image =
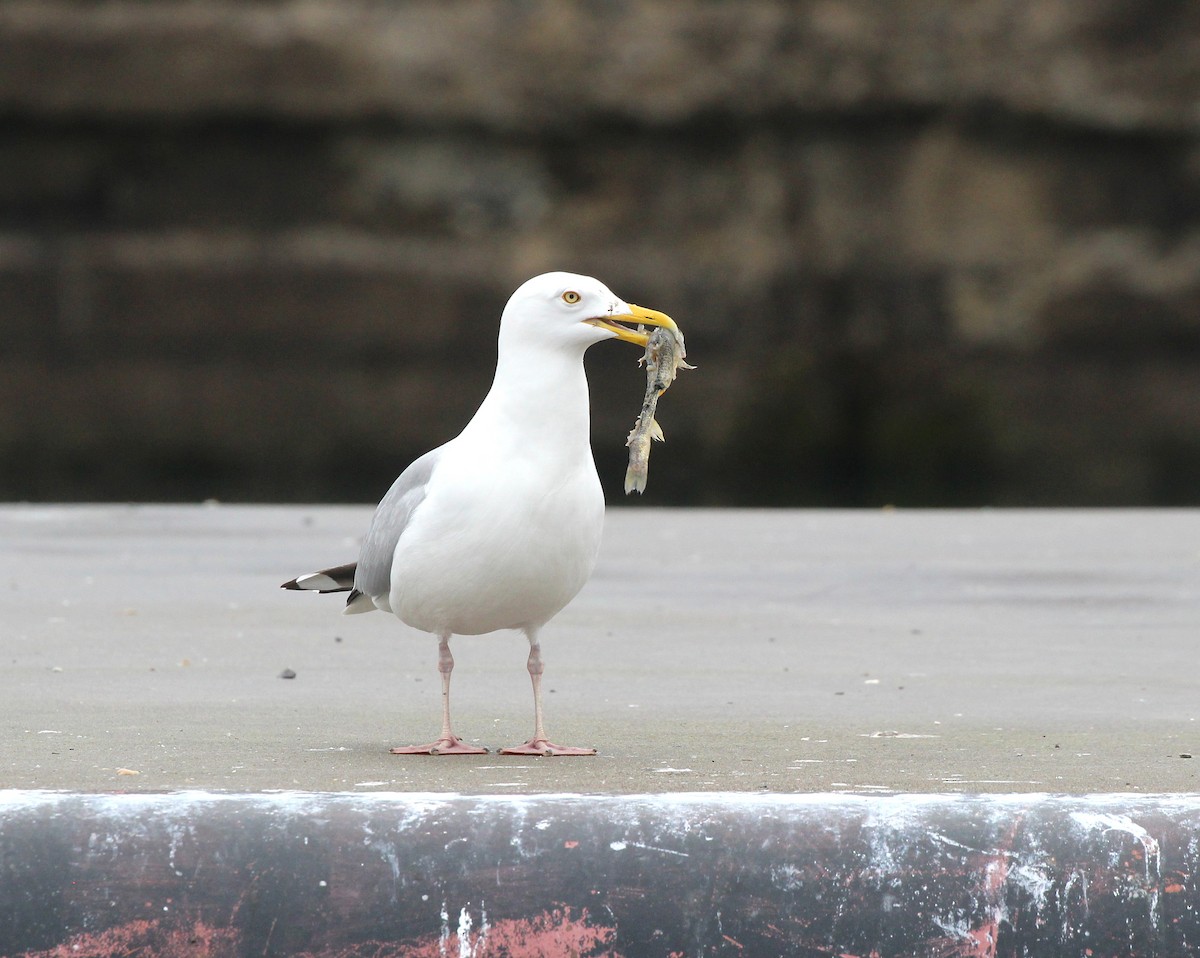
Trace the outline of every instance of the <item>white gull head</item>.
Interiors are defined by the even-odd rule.
[[[646,336],[627,325],[675,326],[665,314],[626,303],[595,278],[567,272],[548,272],[526,281],[511,296],[502,314],[499,339],[501,352],[516,349],[558,349],[570,354],[580,355],[591,345],[609,339],[617,338],[645,346]]]

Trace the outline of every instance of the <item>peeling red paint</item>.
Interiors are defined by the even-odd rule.
[[[19,958],[116,958],[133,955],[149,958],[236,958],[240,941],[240,935],[235,929],[214,927],[204,922],[196,921],[184,926],[168,924],[162,921],[135,920],[100,932],[75,935],[50,950],[24,952]]]
[[[442,958],[449,954],[481,958],[623,958],[609,947],[617,936],[614,928],[589,923],[586,909],[576,918],[569,907],[548,911],[530,918],[502,919],[469,932],[463,941],[455,931],[445,941],[438,935],[426,935],[409,942],[370,941],[298,953],[295,958]],[[174,927],[164,920],[136,920],[96,933],[77,934],[51,949],[25,952],[18,958],[125,958],[134,954],[142,958],[233,958],[242,953],[243,937],[236,928],[217,928],[200,921]]]
[[[962,958],[995,958],[999,929],[999,920],[984,924],[979,928],[971,930],[968,934],[968,939],[965,949],[960,951]]]
[[[1002,918],[1005,906],[1005,893],[1014,842],[1020,830],[1023,816],[1017,815],[996,851],[982,856],[981,867],[985,878],[981,890],[981,900],[989,919],[969,930],[963,940],[945,942],[947,949],[944,953],[959,958],[996,958]]]

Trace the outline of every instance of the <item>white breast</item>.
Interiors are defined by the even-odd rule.
[[[567,461],[545,459],[535,454],[516,456],[492,443],[466,433],[445,449],[429,491],[397,547],[392,567],[390,605],[401,620],[416,628],[435,633],[479,634],[500,629],[539,627],[561,610],[581,589],[594,567],[601,539],[605,503],[589,449]]]

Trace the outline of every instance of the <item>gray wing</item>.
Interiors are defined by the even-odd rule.
[[[441,453],[440,448],[431,451],[417,459],[402,472],[377,507],[361,549],[354,580],[354,591],[372,597],[387,593],[390,589],[391,568],[396,547],[414,512],[426,496],[426,488]]]

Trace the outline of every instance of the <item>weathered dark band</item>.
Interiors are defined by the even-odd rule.
[[[1200,939],[1195,878],[1200,869],[1200,796],[1059,798],[1046,797],[697,795],[625,797],[459,797],[410,795],[268,794],[90,795],[0,792],[0,954],[138,954],[383,956],[454,955],[1020,955],[1179,955],[1193,953]]]

